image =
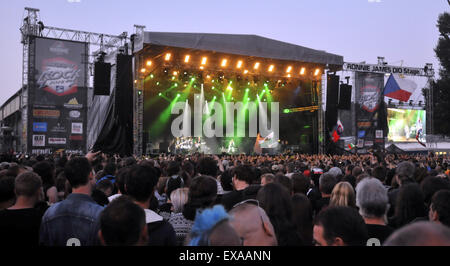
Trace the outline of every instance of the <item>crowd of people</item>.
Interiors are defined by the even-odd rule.
[[[412,245],[450,245],[450,157],[432,155],[401,155],[380,153],[363,155],[318,155],[296,154],[270,155],[207,155],[196,153],[189,155],[172,155],[162,154],[150,157],[124,157],[91,152],[84,156],[64,155],[4,156],[0,158],[0,232],[2,245],[35,246],[63,246],[70,245],[93,246],[101,245],[200,246],[315,246]]]

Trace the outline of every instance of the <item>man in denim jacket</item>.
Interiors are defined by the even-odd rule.
[[[67,179],[72,187],[72,192],[66,199],[51,206],[43,216],[40,231],[40,244],[47,246],[70,246],[75,245],[88,246],[99,245],[98,232],[100,227],[99,220],[103,207],[97,204],[90,196],[95,185],[95,178],[92,172],[92,168],[87,158],[81,157],[77,157],[70,160],[65,167],[65,174]]]

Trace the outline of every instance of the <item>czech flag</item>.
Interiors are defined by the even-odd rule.
[[[337,124],[334,130],[333,131],[332,135],[333,141],[334,142],[336,143],[340,138],[340,137],[342,134],[344,130],[343,124],[342,124],[340,120],[339,121],[338,119]]]
[[[391,74],[386,84],[384,91],[384,96],[399,100],[400,101],[407,102],[417,87],[417,85],[414,81],[399,77],[400,76],[396,75]]]

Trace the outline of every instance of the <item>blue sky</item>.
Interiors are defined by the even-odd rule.
[[[0,12],[1,27],[0,32],[2,39],[0,43],[0,77],[2,86],[0,96],[0,105],[21,87],[22,48],[19,29],[22,22],[25,7],[39,7],[41,19],[45,25],[103,33],[119,34],[125,31],[132,33],[134,24],[146,25],[146,30],[155,31],[254,34],[333,53],[344,56],[345,62],[358,62],[377,63],[377,56],[384,56],[389,64],[399,65],[402,59],[404,66],[421,67],[428,62],[433,63],[435,70],[439,66],[433,50],[436,45],[439,34],[436,27],[438,14],[450,10],[446,0],[282,0],[208,0],[171,0],[167,1],[145,0],[2,0]]]

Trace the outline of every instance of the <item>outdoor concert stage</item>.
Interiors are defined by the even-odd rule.
[[[189,152],[220,153],[251,153],[255,151],[281,152],[288,149],[309,153],[318,153],[319,135],[323,130],[319,128],[322,76],[326,67],[331,71],[340,70],[344,57],[254,35],[144,32],[142,39],[133,44],[135,53],[134,70],[135,103],[134,118],[134,153],[141,154],[160,152],[183,153]],[[268,121],[267,125],[260,119],[265,115]],[[279,117],[279,131],[275,121]],[[207,129],[214,129],[213,134]]]

